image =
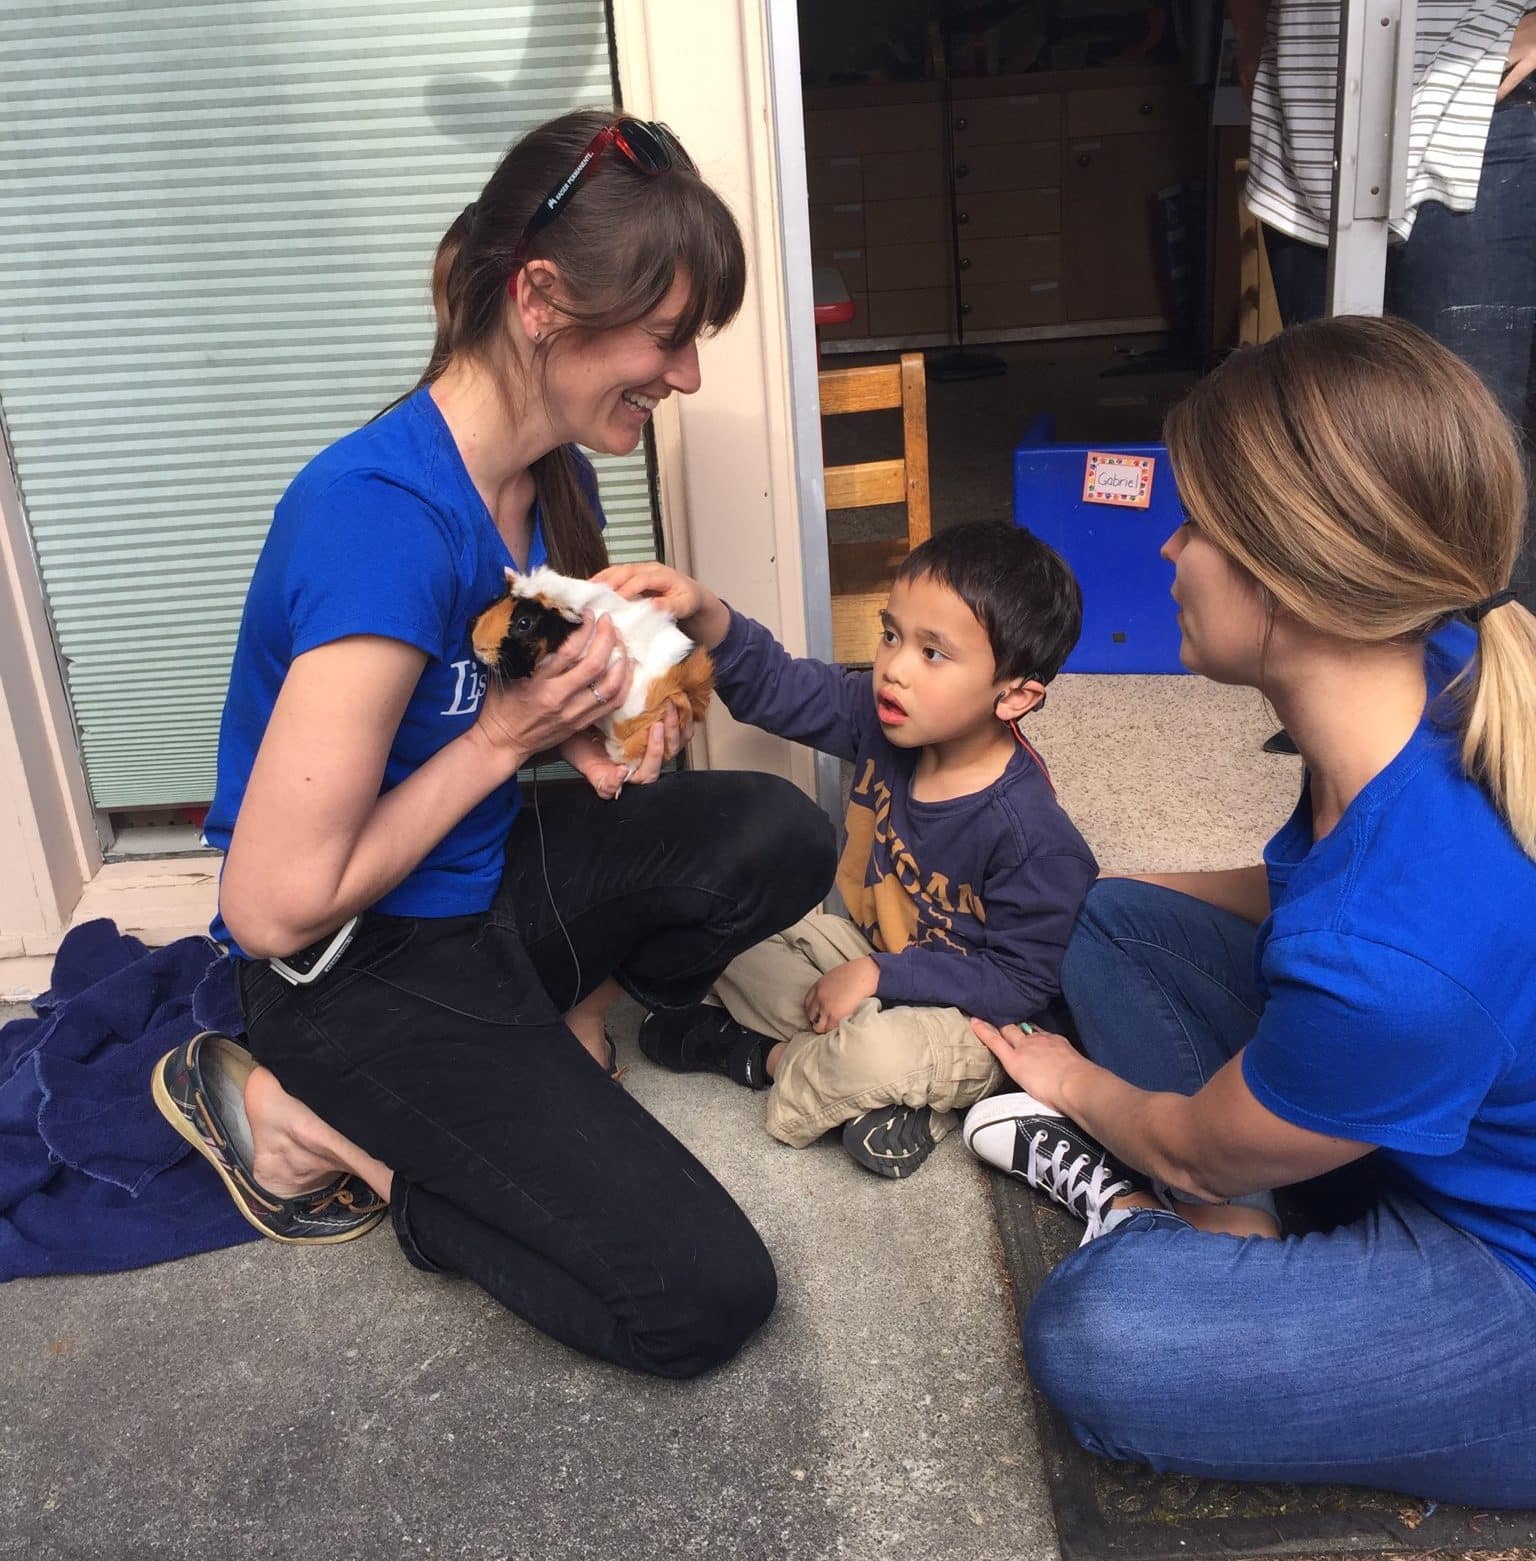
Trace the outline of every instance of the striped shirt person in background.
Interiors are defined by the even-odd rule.
[[[1480,375],[1513,423],[1530,433],[1528,402],[1536,327],[1536,45],[1536,10],[1527,10],[1528,0],[1419,0],[1409,138],[1406,212],[1392,224],[1385,297],[1386,311],[1411,320],[1467,361]],[[1227,0],[1236,40],[1239,77],[1251,100],[1251,140],[1246,202],[1263,223],[1280,315],[1287,325],[1323,314],[1330,228],[1341,7],[1337,0]],[[1524,603],[1536,606],[1536,566],[1529,527],[1526,548],[1515,578]]]

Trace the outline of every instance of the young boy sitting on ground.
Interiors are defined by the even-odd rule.
[[[1060,964],[1079,906],[1098,871],[1092,853],[1059,804],[1042,761],[1018,731],[1018,720],[1038,706],[1081,631],[1081,591],[1063,559],[1031,533],[1002,522],[948,528],[911,552],[893,583],[872,675],[790,656],[763,627],[729,608],[707,588],[657,564],[615,570],[605,577],[625,594],[657,596],[714,658],[717,689],[734,718],[853,762],[853,778],[838,886],[852,920],[817,912],[734,960],[716,985],[720,1003],[647,1015],[639,1033],[643,1054],[673,1071],[716,1070],[753,1089],[771,1087],[766,1124],[776,1139],[800,1148],[841,1125],[843,1146],[862,1167],[888,1177],[909,1176],[955,1124],[955,1113],[995,1091],[1003,1075],[969,1026],[971,1016],[997,1024],[1034,1019],[1057,995]]]

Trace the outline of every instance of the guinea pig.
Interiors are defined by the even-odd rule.
[[[602,712],[593,722],[604,735],[606,752],[614,762],[634,766],[643,758],[651,729],[669,705],[700,720],[708,706],[713,687],[713,668],[707,651],[690,640],[677,626],[673,616],[651,600],[627,600],[606,586],[565,576],[543,565],[523,575],[507,569],[508,592],[476,617],[470,631],[475,657],[500,677],[527,678],[542,660],[557,649],[580,624],[583,610],[612,619],[623,651],[635,664],[629,692],[619,706]]]

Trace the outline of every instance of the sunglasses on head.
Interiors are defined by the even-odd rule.
[[[538,206],[525,227],[514,252],[514,275],[524,262],[532,239],[558,216],[605,149],[611,146],[633,167],[646,176],[656,176],[676,166],[697,173],[696,165],[671,130],[663,124],[622,116],[603,128],[588,143],[572,171]]]

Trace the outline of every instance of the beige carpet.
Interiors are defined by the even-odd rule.
[[[1254,690],[1221,686],[1189,676],[1066,674],[1051,685],[1045,709],[1027,719],[1024,730],[1045,757],[1061,799],[1107,871],[1198,870],[1257,863],[1264,843],[1289,814],[1300,786],[1300,760],[1263,753],[1260,746],[1276,729],[1277,721]]]

